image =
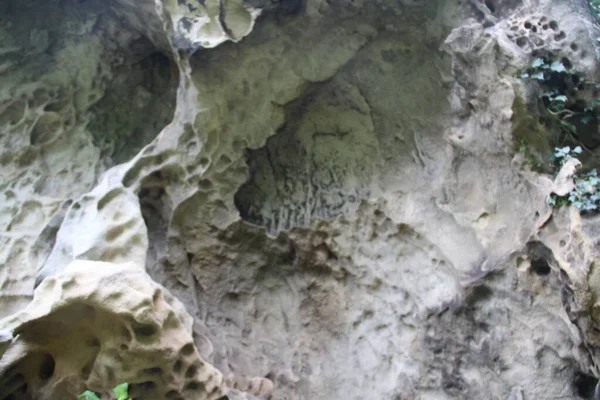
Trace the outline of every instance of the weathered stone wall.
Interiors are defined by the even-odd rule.
[[[257,398],[284,399],[509,399],[592,398],[598,374],[597,218],[567,207],[555,212],[547,204],[553,176],[533,171],[515,147],[515,131],[527,130],[539,140],[540,155],[550,146],[543,126],[536,125],[536,87],[515,77],[543,50],[560,54],[592,82],[598,70],[595,38],[600,35],[584,1],[417,0],[387,1],[126,1],[75,1],[21,2],[0,0],[0,175],[1,179],[0,322],[0,399],[66,399],[89,388],[108,396],[110,388],[126,380],[132,385],[132,397],[143,399]]]

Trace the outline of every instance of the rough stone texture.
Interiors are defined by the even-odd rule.
[[[3,326],[12,331],[16,338],[1,360],[0,369],[4,382],[1,398],[32,398],[28,393],[36,393],[36,399],[71,398],[87,388],[105,392],[107,384],[117,385],[123,381],[132,383],[129,394],[134,397],[217,399],[223,396],[223,375],[199,358],[192,341],[192,320],[182,304],[150,279],[141,267],[131,264],[115,264],[85,261],[76,261],[67,267],[64,272],[46,280],[37,288],[34,299],[26,309],[3,322]]]
[[[514,78],[537,56],[549,51],[566,59],[591,81],[598,71],[594,38],[599,35],[583,1],[518,0],[282,1],[114,1],[110,8],[95,0],[49,2],[41,7],[0,0],[3,18],[0,35],[0,107],[3,246],[0,261],[0,330],[0,398],[70,399],[87,387],[105,394],[122,380],[131,383],[137,399],[181,398],[282,399],[511,399],[592,398],[598,370],[599,336],[598,219],[567,208],[554,212],[546,203],[548,194],[568,188],[575,164],[556,178],[530,170],[522,153],[515,154],[515,138],[524,130],[539,139],[539,158],[549,149],[546,131],[536,120],[537,87]],[[53,29],[24,22],[27,15],[52,15]],[[125,355],[118,325],[126,326],[131,342]],[[190,356],[177,368],[181,348]]]

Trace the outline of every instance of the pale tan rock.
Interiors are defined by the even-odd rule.
[[[61,273],[43,281],[36,290],[33,300],[26,309],[0,322],[3,327],[12,331],[16,338],[0,360],[0,375],[4,376],[0,394],[3,398],[18,396],[24,386],[29,398],[44,399],[73,399],[87,388],[105,395],[111,387],[124,382],[130,383],[130,396],[147,399],[183,398],[206,399],[219,399],[224,394],[223,375],[199,357],[193,343],[190,317],[185,311],[183,305],[148,277],[142,269],[132,264],[116,264],[86,261],[74,261]]]
[[[417,1],[285,2],[271,6],[260,0],[188,2],[118,0],[113,9],[173,59],[172,72],[179,79],[174,120],[124,163],[114,166],[93,143],[83,126],[88,107],[105,93],[101,71],[113,71],[100,55],[101,36],[91,35],[55,55],[65,72],[48,78],[49,92],[21,87],[2,104],[0,120],[14,134],[1,137],[7,167],[3,171],[9,186],[0,218],[11,230],[3,238],[3,315],[21,311],[31,298],[36,277],[38,288],[32,305],[2,322],[2,326],[34,333],[11,340],[0,364],[18,362],[31,392],[52,400],[69,397],[86,386],[107,394],[113,384],[150,382],[139,370],[161,366],[163,381],[133,388],[160,397],[173,381],[177,392],[186,386],[174,374],[179,350],[192,342],[190,357],[218,377],[208,388],[219,387],[232,400],[261,396],[276,399],[500,399],[574,397],[578,390],[577,373],[596,375],[596,319],[582,311],[595,309],[594,224],[571,209],[554,214],[545,201],[552,190],[552,179],[523,168],[513,151],[521,99],[532,108],[536,90],[515,78],[541,47],[564,53],[591,78],[597,69],[593,55],[594,27],[585,9],[570,1],[502,2]],[[134,327],[135,322],[157,326],[151,346],[137,341],[126,359],[117,359],[122,332],[97,327],[105,344],[87,378],[80,373],[88,361],[60,346],[67,340],[83,350],[86,336],[56,323],[62,319],[78,326],[87,320],[60,313],[80,304],[93,304],[99,319]],[[136,33],[113,24],[108,55],[136,42]],[[55,369],[50,390],[40,390],[39,367],[48,372],[49,359],[36,349],[52,349]],[[8,369],[0,386],[6,394],[23,386],[24,381]],[[150,103],[147,90],[132,91],[131,110]],[[32,319],[62,334],[48,345]],[[33,153],[38,176],[11,160],[28,158]],[[179,318],[180,328],[164,326],[170,311]],[[90,55],[83,66],[66,62],[88,51]],[[153,302],[156,290],[167,300],[170,292],[181,301]],[[61,292],[58,287],[73,277],[81,283]],[[76,82],[76,90],[59,92],[57,84]],[[88,32],[89,22],[69,27],[69,32]],[[172,395],[193,399],[201,396],[185,390]],[[76,138],[87,144],[74,152]],[[10,50],[11,61],[25,63]],[[12,67],[3,77],[14,78]]]
[[[576,173],[577,169],[581,167],[581,163],[577,158],[572,158],[567,161],[561,168],[559,172],[554,181],[553,185],[552,192],[560,196],[565,196],[571,192],[575,188],[575,184],[572,176]]]

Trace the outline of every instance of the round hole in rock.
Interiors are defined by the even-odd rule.
[[[592,399],[594,395],[595,389],[598,379],[590,375],[585,374],[581,372],[577,372],[574,377],[573,382],[574,387],[576,392],[579,397],[586,399]]]
[[[154,326],[147,324],[142,324],[144,325],[139,325],[135,327],[134,328],[134,332],[136,336],[141,337],[148,337],[152,336],[156,333],[156,329]]]
[[[55,361],[53,357],[49,354],[44,354],[42,358],[39,370],[39,378],[42,380],[46,380],[50,379],[53,375],[55,370]]]
[[[517,37],[516,44],[520,47],[524,47],[527,43],[527,39],[524,37],[519,37],[518,39]]]
[[[185,375],[188,379],[192,378],[196,375],[197,371],[197,369],[196,367],[192,365],[187,370]]]
[[[202,385],[201,383],[196,381],[192,381],[185,386],[184,390],[191,391],[197,391],[201,389]]]
[[[534,273],[540,276],[544,276],[550,274],[551,270],[550,266],[548,265],[547,261],[546,261],[542,259],[535,259],[531,261],[531,265],[530,270]]]
[[[180,372],[182,367],[182,363],[181,360],[177,360],[174,365],[173,367],[173,371],[176,373],[178,373]]]
[[[189,343],[182,347],[181,352],[184,355],[189,355],[193,353],[194,349],[194,348],[193,344]]]
[[[527,29],[531,29],[532,28],[532,24],[528,21],[524,23],[524,27]]]
[[[573,64],[571,62],[567,57],[563,57],[561,60],[561,62],[565,67],[567,69],[571,69],[573,68]]]

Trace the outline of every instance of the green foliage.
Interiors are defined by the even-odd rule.
[[[518,147],[518,151],[521,152],[525,152],[528,150],[528,146],[524,139],[522,138],[519,139]]]
[[[536,58],[525,73],[521,74],[520,78],[537,80],[543,90],[539,96],[550,116],[556,122],[560,132],[559,143],[569,142],[576,146],[572,150],[571,146],[556,147],[551,159],[555,166],[555,172],[569,160],[575,158],[583,152],[582,147],[578,145],[581,141],[578,129],[593,122],[597,124],[600,119],[600,98],[596,99],[589,104],[582,104],[582,96],[578,96],[577,92],[584,90],[584,80],[561,61],[556,61],[545,58]],[[577,173],[573,176],[575,187],[568,195],[560,197],[553,193],[548,200],[549,204],[556,207],[571,204],[583,212],[600,210],[600,178],[594,169],[586,173]],[[600,0],[593,0],[596,9],[600,14]],[[519,150],[524,151],[528,148],[520,143]]]
[[[571,204],[578,208],[582,212],[600,210],[600,178],[596,169],[594,169],[586,173],[574,175],[575,188],[566,196],[560,197],[553,193],[548,200],[549,204],[556,207]],[[582,150],[581,147],[577,147],[572,150],[567,146],[562,148],[556,148],[553,157],[556,163],[560,166],[564,165],[569,160],[575,158],[575,154],[581,154]]]
[[[593,121],[597,121],[600,116],[600,98],[586,106],[582,102],[582,93],[585,86],[584,79],[572,69],[569,61],[564,58],[559,61],[550,56],[535,59],[525,73],[519,75],[523,79],[532,79],[539,83],[541,90],[539,97],[548,112],[548,120],[555,121],[554,125],[558,127],[559,133],[557,143],[561,144],[568,142],[576,145],[580,140],[576,125],[581,124],[587,124]]]
[[[114,388],[113,391],[115,394],[117,398],[117,400],[128,400],[128,383],[122,383]]]
[[[87,390],[76,398],[79,400],[100,400],[100,399],[94,392]]]
[[[588,4],[592,13],[596,19],[596,20],[600,22],[600,0],[588,0]]]
[[[112,389],[117,399],[118,400],[130,400],[128,392],[129,387],[128,383],[123,383]],[[93,391],[86,390],[86,391],[77,397],[78,400],[101,400]]]
[[[555,148],[555,152],[552,156],[552,159],[558,167],[560,167],[565,164],[569,160],[575,158],[574,154],[581,154],[582,150],[580,146],[575,147],[572,151],[569,145],[561,148]]]
[[[584,79],[574,71],[568,59],[564,58],[559,61],[550,54],[549,56],[536,58],[527,70],[519,78],[536,80],[542,89],[539,97],[548,113],[546,121],[551,120],[560,133],[556,143],[562,147],[556,147],[551,159],[556,173],[568,160],[575,158],[583,152],[581,137],[587,133],[593,135],[598,131],[598,124],[600,120],[600,97],[590,102],[585,102],[583,94],[585,87]],[[573,177],[575,187],[568,195],[560,197],[553,193],[548,200],[549,204],[556,207],[571,204],[583,212],[596,211],[600,210],[600,178],[596,169],[583,173],[575,173]],[[600,23],[600,0],[586,0],[595,19]],[[529,151],[527,145],[522,138],[519,144],[519,152]],[[574,146],[573,150],[570,146],[564,146],[565,142]],[[597,84],[596,89],[600,88]]]

